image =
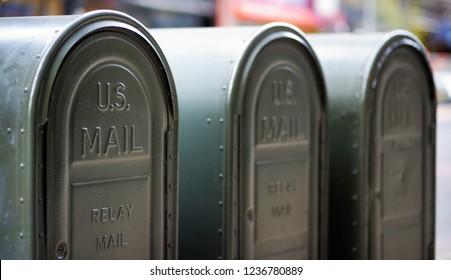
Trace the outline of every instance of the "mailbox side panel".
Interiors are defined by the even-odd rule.
[[[312,42],[325,72],[329,94],[330,176],[330,192],[329,253],[331,259],[402,259],[429,258],[433,249],[434,192],[434,180],[435,160],[433,142],[435,131],[435,101],[432,78],[425,53],[420,43],[409,33],[400,30],[385,34],[313,35]]]
[[[424,49],[414,36],[408,33],[393,32],[388,34],[389,39],[381,51],[377,65],[383,65],[379,68],[375,68],[377,87],[373,90],[376,94],[374,116],[374,131],[372,131],[374,172],[372,179],[374,198],[370,211],[371,243],[370,257],[378,259],[434,259],[435,175],[435,142],[435,93],[431,71]]]
[[[179,139],[180,157],[179,173],[180,177],[180,189],[179,258],[184,259],[211,259],[234,258],[230,252],[237,235],[228,224],[228,219],[232,219],[235,214],[229,195],[232,187],[230,172],[226,166],[226,159],[232,152],[226,131],[230,123],[229,115],[230,81],[231,74],[243,47],[255,28],[238,29],[230,28],[179,28],[181,29],[150,30],[162,48],[167,58],[175,79],[177,88],[180,114],[180,135]]]
[[[35,171],[35,123],[34,98],[37,94],[34,83],[43,54],[53,38],[57,36],[57,31],[73,17],[61,17],[50,22],[47,17],[28,17],[24,18],[0,18],[0,72],[0,200],[0,214],[2,221],[0,227],[0,259],[31,259],[36,258],[36,241],[39,240],[36,221],[37,214],[35,206],[37,193]]]
[[[329,249],[329,259],[366,259],[367,245],[367,216],[368,206],[366,202],[368,198],[368,183],[366,179],[368,172],[368,162],[369,152],[367,148],[366,136],[368,132],[363,105],[365,98],[365,80],[366,64],[371,55],[372,45],[376,42],[375,38],[367,37],[358,39],[351,35],[313,35],[309,37],[324,72],[328,93],[328,134],[329,138],[328,143],[330,156],[329,167]]]

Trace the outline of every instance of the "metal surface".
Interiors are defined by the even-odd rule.
[[[156,43],[143,26],[125,14],[109,11],[97,11],[77,17],[40,17],[0,19],[0,71],[1,75],[0,108],[0,188],[1,198],[0,259],[26,259],[39,258],[62,259],[159,259],[176,257],[177,185],[177,107],[174,84],[165,59]]]
[[[395,31],[385,34],[312,35],[310,40],[324,70],[328,91],[330,168],[329,257],[334,259],[434,259],[435,173],[435,116],[436,104],[434,86],[428,58],[423,46],[412,34],[402,31]]]
[[[180,258],[191,259],[206,259],[225,258],[229,259],[318,258],[325,256],[320,252],[320,242],[324,240],[324,219],[325,195],[322,188],[325,184],[325,147],[324,143],[325,115],[325,90],[322,75],[315,56],[302,33],[292,26],[278,23],[259,27],[151,30],[167,56],[176,81],[180,107],[180,235],[179,246]]]

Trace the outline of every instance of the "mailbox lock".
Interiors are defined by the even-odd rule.
[[[56,254],[58,259],[65,259],[66,257],[66,252],[67,252],[66,248],[66,244],[65,243],[61,243],[57,246],[56,250]]]
[[[246,221],[248,224],[252,223],[254,218],[253,213],[254,212],[250,209],[248,209],[246,215]]]

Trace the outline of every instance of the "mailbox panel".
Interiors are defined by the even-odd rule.
[[[250,238],[243,240],[243,255],[259,259],[315,258],[318,249],[311,245],[313,236],[317,234],[319,201],[318,179],[315,175],[319,168],[317,164],[320,147],[318,142],[320,127],[320,104],[321,78],[315,75],[315,64],[302,44],[288,39],[281,38],[263,47],[254,60],[250,69],[244,100],[244,107],[243,152],[244,172],[242,177],[244,196],[250,198],[242,205],[246,219],[243,224],[244,236]]]
[[[330,182],[329,187],[329,257],[333,259],[434,259],[435,179],[435,113],[436,103],[433,79],[426,51],[417,38],[409,32],[399,30],[386,33],[373,34],[311,35],[313,47],[317,53],[325,74],[328,89],[329,111]]]
[[[325,223],[325,153],[325,88],[321,70],[315,56],[303,34],[291,25],[276,23],[258,27],[151,30],[167,56],[178,87],[181,120],[180,129],[180,257],[186,259],[278,259],[323,258]]]
[[[94,34],[81,41],[67,56],[57,74],[50,105],[48,156],[51,161],[48,173],[48,190],[50,205],[49,220],[55,221],[49,231],[49,254],[54,250],[58,258],[99,258],[148,259],[152,257],[151,242],[154,233],[152,223],[162,223],[161,204],[163,190],[159,190],[163,182],[163,169],[160,163],[165,161],[164,137],[167,125],[165,104],[163,98],[164,92],[157,69],[147,51],[124,34],[105,31]],[[160,212],[160,217],[152,216],[153,212]]]
[[[154,259],[177,258],[177,144],[177,104],[172,77],[163,54],[152,37],[142,25],[127,15],[112,11],[96,11],[79,16],[31,17],[1,19],[0,32],[2,39],[0,51],[11,53],[0,58],[0,68],[3,78],[0,82],[2,101],[0,105],[1,115],[8,114],[8,119],[1,118],[1,127],[10,132],[10,140],[2,136],[0,154],[9,149],[7,160],[0,159],[0,192],[5,194],[3,200],[19,203],[14,208],[1,205],[2,211],[14,218],[1,226],[0,258],[100,259]],[[12,167],[16,172],[4,177],[4,172]]]
[[[380,184],[381,202],[376,202],[375,215],[381,215],[381,226],[380,231],[381,237],[381,249],[380,256],[385,259],[422,259],[425,254],[421,241],[425,239],[424,226],[428,215],[425,202],[428,191],[428,185],[425,180],[427,176],[426,170],[427,162],[425,145],[427,142],[426,137],[429,133],[427,127],[427,117],[429,100],[425,100],[424,92],[428,92],[427,75],[414,51],[404,48],[392,52],[386,60],[379,90],[382,106],[376,109],[376,120],[381,122],[380,130],[376,132],[376,137],[380,137],[381,152],[380,156],[376,155],[376,170],[380,169],[381,175]],[[376,194],[379,194],[378,180],[376,179]],[[379,213],[377,208],[379,204],[383,207]]]

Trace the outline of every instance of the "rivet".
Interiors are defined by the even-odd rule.
[[[352,249],[353,252],[356,252],[358,249],[355,245]]]
[[[25,87],[24,90],[25,93],[29,92],[28,91],[28,87]]]
[[[218,234],[221,235],[222,235],[223,231],[221,228],[219,229],[218,230]]]
[[[358,198],[358,194],[357,196],[356,194],[352,196],[352,200],[357,200]]]
[[[354,96],[357,100],[360,96],[359,92],[355,92],[357,93],[354,93]]]
[[[20,169],[23,169],[24,168],[24,164],[22,163],[20,163]]]
[[[225,86],[224,84],[222,87],[222,90],[226,90],[227,88],[226,84]]]
[[[21,134],[24,134],[24,130],[25,132],[24,128],[21,128],[20,131]]]
[[[167,246],[168,248],[172,248],[172,243],[168,243]]]
[[[352,226],[357,226],[357,224],[358,224],[356,220],[355,220],[353,221],[352,222]]]
[[[221,124],[225,121],[224,120],[223,118],[220,118],[219,121]]]
[[[206,119],[207,123],[211,123],[211,118],[209,117]]]
[[[218,260],[222,260],[223,259],[222,256],[218,256]]]
[[[44,233],[40,233],[39,236],[40,238],[44,238]]]
[[[19,200],[19,201],[22,205],[24,203],[24,199],[21,197]]]
[[[352,172],[353,175],[357,175],[358,173],[358,169],[353,169]]]
[[[224,147],[221,145],[220,147],[219,145],[219,150],[222,151],[223,151]]]
[[[7,128],[7,133],[10,134],[11,132],[11,128]]]
[[[41,56],[41,54],[37,54],[36,57],[38,60]]]
[[[218,204],[221,208],[223,205],[223,201],[219,201]]]
[[[371,86],[372,90],[376,89],[377,85],[377,80],[375,79],[373,79],[371,83]]]
[[[221,173],[217,176],[219,176],[219,179],[223,179],[223,173]]]
[[[20,232],[19,235],[20,238],[23,238],[24,236],[23,232]]]
[[[352,147],[355,149],[357,149],[359,145],[356,141],[355,143],[353,143]]]

